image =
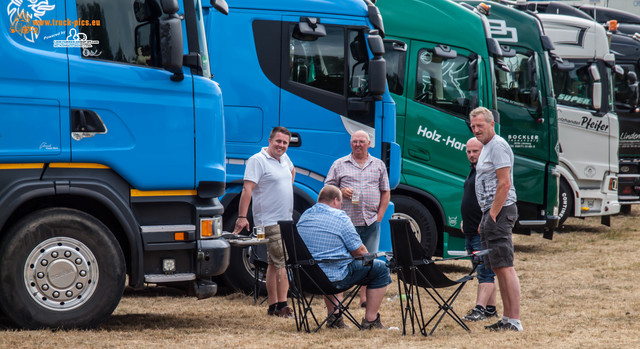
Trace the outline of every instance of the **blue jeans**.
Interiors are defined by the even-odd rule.
[[[478,283],[495,283],[495,274],[491,269],[486,267],[486,264],[482,263],[478,265],[476,270],[477,274]],[[465,234],[465,246],[468,253],[470,254],[475,251],[479,251],[482,250],[481,241],[481,236],[477,233],[473,235]]]
[[[359,235],[368,252],[373,253],[378,252],[380,237],[380,222],[376,221],[368,226],[356,226],[356,231]]]
[[[384,287],[388,285],[392,282],[389,270],[385,263],[380,260],[373,260],[373,267],[369,266],[364,266],[362,260],[354,260],[347,266],[348,272],[347,276],[342,280],[333,282],[333,284],[337,289],[345,290],[359,283],[367,286],[368,289],[375,289]]]

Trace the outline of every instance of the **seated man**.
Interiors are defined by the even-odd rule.
[[[314,259],[346,259],[342,261],[318,264],[337,289],[347,289],[359,283],[367,286],[366,294],[367,298],[365,318],[361,322],[362,329],[383,328],[378,311],[384,296],[387,287],[391,282],[390,273],[384,262],[377,260],[373,260],[373,266],[364,266],[362,260],[347,260],[347,258],[361,256],[367,252],[348,215],[340,209],[342,204],[342,194],[339,188],[328,184],[319,192],[318,203],[304,212],[297,225],[298,231]],[[333,314],[334,307],[331,301],[325,297],[329,317],[327,325],[333,328],[342,328],[346,327],[340,314]],[[336,296],[341,300],[342,294]]]

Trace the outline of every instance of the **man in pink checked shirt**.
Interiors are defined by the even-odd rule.
[[[340,189],[344,198],[342,208],[350,218],[368,252],[377,252],[380,238],[380,224],[390,200],[390,186],[386,167],[383,161],[372,156],[368,152],[371,142],[368,134],[364,131],[358,130],[351,135],[351,154],[338,159],[333,163],[325,180],[325,185],[334,185]],[[366,290],[364,286],[360,293],[360,303],[362,307],[366,307]]]

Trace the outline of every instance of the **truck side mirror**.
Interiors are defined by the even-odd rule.
[[[213,7],[219,12],[225,15],[227,15],[229,14],[229,10],[228,5],[225,0],[211,0],[210,2]]]
[[[633,107],[637,107],[639,102],[640,102],[639,88],[637,78],[637,76],[635,72],[629,72],[628,74],[629,92],[629,99],[628,103]]]
[[[457,57],[457,51],[453,49],[449,46],[441,44],[435,47],[434,48],[434,52],[437,56],[449,59],[452,59]]]
[[[532,56],[527,59],[527,68],[529,73],[529,77],[531,84],[531,86],[537,86],[537,70],[535,56],[532,55]]]
[[[376,99],[380,99],[386,90],[386,62],[383,57],[378,56],[373,58],[369,63],[369,72],[368,76],[369,80],[369,91],[372,96]]]
[[[177,14],[179,7],[177,0],[162,0],[161,4],[163,11],[166,15],[159,19],[159,35],[160,39],[162,64],[164,69],[174,74],[171,78],[172,81],[180,81],[184,78],[182,70],[183,62],[183,41],[181,19]]]
[[[310,36],[315,38],[322,37],[326,36],[326,29],[324,25],[320,24],[320,20],[318,18],[306,17],[301,17],[299,22],[297,28],[299,32],[306,36]]]
[[[598,68],[596,64],[591,64],[589,67],[589,72],[594,82],[593,84],[592,95],[593,107],[596,111],[600,111],[602,106],[602,86],[600,74]]]
[[[367,40],[371,51],[374,56],[383,56],[385,52],[384,45],[384,43],[380,35],[370,33],[368,36]]]
[[[549,51],[554,50],[554,46],[551,39],[546,35],[542,35],[540,36],[543,47],[544,50]]]
[[[593,83],[592,95],[593,107],[596,111],[600,111],[601,109],[601,104],[602,86],[601,82],[598,81]]]
[[[514,49],[509,46],[505,45],[501,45],[502,55],[502,57],[514,57],[516,56],[516,52]]]
[[[478,60],[477,55],[474,54],[469,57],[471,59],[469,63],[469,89],[471,90],[475,90],[477,89],[478,81]]]
[[[503,55],[501,47],[498,41],[494,38],[487,38],[487,47],[488,51],[492,56],[497,57],[503,57]]]

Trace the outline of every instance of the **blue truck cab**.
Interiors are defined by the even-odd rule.
[[[286,126],[293,134],[287,153],[296,168],[294,188],[294,219],[315,202],[330,167],[335,160],[350,153],[350,135],[361,128],[370,135],[372,146],[368,152],[386,162],[392,188],[399,182],[399,147],[395,142],[395,105],[386,87],[384,50],[381,38],[384,34],[382,20],[376,7],[362,0],[331,2],[315,0],[280,0],[265,2],[237,0],[230,3],[230,15],[224,16],[204,5],[205,26],[207,30],[209,54],[215,79],[219,82],[225,94],[224,103],[227,161],[227,188],[223,198],[225,230],[232,231],[236,219],[246,160],[266,145],[271,129],[275,126]],[[251,249],[232,248],[230,267],[221,280],[234,290],[250,290],[253,286],[253,267],[250,260]],[[380,251],[391,250],[388,223],[382,224]]]
[[[0,288],[2,312],[20,327],[31,328],[50,327],[61,328],[97,326],[114,311],[122,295],[127,275],[129,286],[138,289],[147,283],[189,286],[199,298],[215,295],[217,287],[210,277],[223,273],[229,262],[229,244],[221,237],[223,207],[218,198],[224,194],[225,172],[224,123],[221,90],[211,78],[200,1],[154,0],[46,0],[37,2],[14,0],[0,16],[1,39],[0,106]]]

